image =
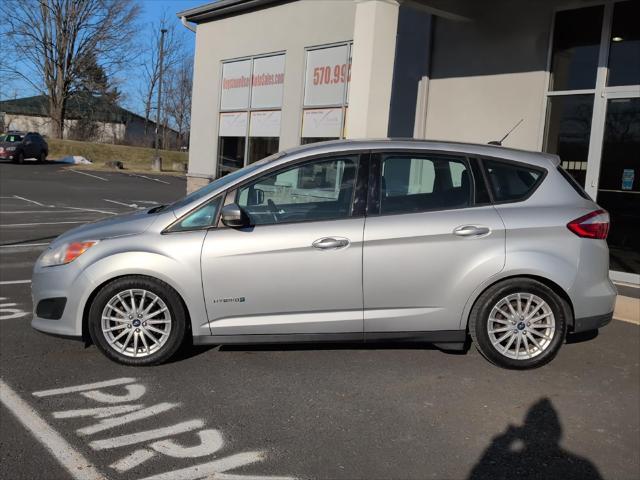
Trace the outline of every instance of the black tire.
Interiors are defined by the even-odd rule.
[[[40,163],[44,163],[46,160],[47,156],[47,152],[43,151],[42,150],[39,156],[38,155],[37,162]]]
[[[23,152],[20,152],[16,155],[15,160],[16,158],[16,163],[20,164],[24,164],[25,159],[24,154]]]
[[[169,285],[159,280],[144,276],[129,276],[116,279],[104,286],[94,298],[89,311],[88,324],[89,333],[93,342],[104,355],[118,363],[133,366],[145,366],[156,365],[166,362],[176,353],[181,346],[185,337],[187,316],[181,299],[177,292]],[[117,294],[132,289],[142,289],[157,295],[166,306],[171,318],[170,332],[165,343],[154,352],[142,357],[131,357],[118,352],[109,344],[101,327],[102,313],[110,299]]]
[[[567,330],[567,324],[572,314],[569,306],[565,300],[544,284],[536,280],[525,278],[513,278],[498,283],[488,288],[476,301],[471,311],[469,321],[469,332],[476,347],[483,356],[495,365],[509,369],[528,369],[540,367],[551,361],[557,354],[565,339]],[[493,309],[501,300],[510,295],[519,293],[532,294],[546,302],[553,315],[552,317],[555,322],[555,329],[549,341],[539,350],[536,346],[533,357],[512,358],[502,353],[492,343],[489,332],[489,317]],[[522,318],[518,317],[513,325],[513,332],[528,339],[533,337],[539,340],[538,335],[524,333],[531,331]],[[506,347],[511,338],[507,337],[499,346]],[[514,351],[524,349],[524,339],[521,348],[515,347]],[[505,328],[511,328],[512,320],[511,319]],[[528,344],[533,348],[532,340],[527,340]],[[515,344],[519,336],[515,336]]]

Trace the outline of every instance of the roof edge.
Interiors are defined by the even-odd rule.
[[[184,17],[187,21],[198,24],[215,20],[220,17],[235,15],[281,3],[287,3],[295,0],[221,0],[190,9],[178,12],[176,15],[180,18]]]

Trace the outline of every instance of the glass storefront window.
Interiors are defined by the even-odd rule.
[[[640,0],[619,2],[614,5],[613,18],[609,56],[609,72],[607,82],[609,86],[636,85],[640,83]]]
[[[219,148],[218,171],[218,176],[221,177],[243,167],[244,165],[245,146],[246,138],[244,137],[219,137]]]
[[[597,199],[598,203],[609,212],[611,219],[611,227],[608,239],[611,269],[618,271],[640,274],[640,98],[623,98],[608,100]]]
[[[559,155],[562,161],[563,168],[567,171],[584,187],[585,183],[593,109],[594,95],[586,94],[582,95],[552,96],[548,98],[547,116],[544,151]]]
[[[279,150],[279,137],[250,137],[249,140],[247,165],[260,160],[278,152]]]
[[[554,31],[550,83],[549,90],[567,90],[590,89],[595,88],[602,25],[604,7],[602,5],[592,7],[562,11],[556,13]]]

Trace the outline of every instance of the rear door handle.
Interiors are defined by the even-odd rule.
[[[464,237],[475,237],[488,235],[492,231],[488,227],[472,225],[463,225],[465,226],[460,226],[454,229],[453,234]]]
[[[326,237],[317,240],[313,242],[312,246],[317,249],[327,250],[330,249],[336,249],[343,248],[349,245],[349,240],[345,238],[335,237]]]

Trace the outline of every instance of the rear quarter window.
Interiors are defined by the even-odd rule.
[[[525,200],[537,189],[545,175],[546,171],[540,168],[525,165],[493,160],[483,159],[483,165],[493,196],[494,202],[515,202]]]
[[[590,196],[586,192],[573,176],[565,170],[559,165],[557,169],[561,175],[578,194],[584,199],[591,200]]]

